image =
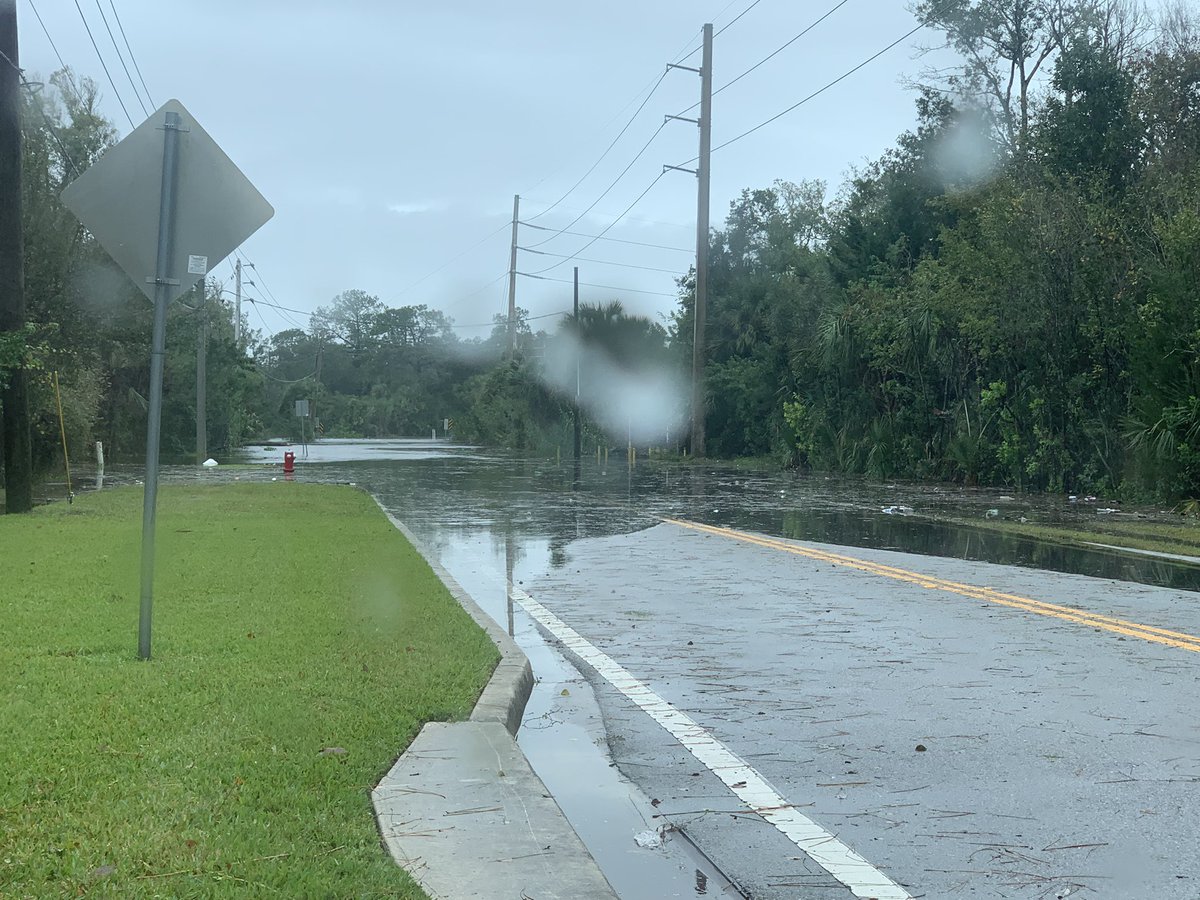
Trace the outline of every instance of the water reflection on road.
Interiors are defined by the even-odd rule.
[[[1200,591],[1200,568],[1188,564],[1043,541],[959,523],[963,520],[983,520],[988,510],[999,509],[1002,516],[1052,524],[1095,517],[1095,509],[1069,506],[1064,498],[1034,496],[1009,499],[1000,492],[942,486],[880,483],[791,472],[741,472],[719,464],[686,464],[642,460],[632,467],[614,457],[605,465],[585,455],[577,491],[570,463],[490,452],[438,442],[414,441],[331,441],[309,446],[309,459],[299,461],[299,478],[354,481],[386,498],[418,532],[516,538],[523,553],[527,542],[547,542],[552,563],[560,562],[564,545],[578,538],[631,532],[654,524],[660,516],[676,516],[796,539],[1016,565]],[[281,460],[281,448],[250,448],[241,458],[256,463]],[[913,509],[912,514],[894,515],[882,510],[899,505]],[[246,473],[244,477],[265,477],[261,469]]]

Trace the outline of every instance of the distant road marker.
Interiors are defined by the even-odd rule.
[[[1193,652],[1200,652],[1200,636],[1169,630],[1090,612],[1072,607],[1049,603],[991,589],[947,580],[859,558],[817,549],[729,528],[713,526],[687,520],[664,518],[663,522],[687,529],[806,557],[811,559],[857,570],[930,589],[943,591],[1085,626]]]
[[[856,896],[865,900],[912,900],[912,895],[873,866],[833,834],[802,814],[753,768],[686,714],[677,709],[521,589],[509,585],[510,596],[534,619],[660,725],[750,808],[782,833],[804,853]]]

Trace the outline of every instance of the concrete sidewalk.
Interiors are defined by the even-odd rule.
[[[539,900],[616,897],[614,892],[507,730],[497,722],[429,723],[372,794],[382,834],[393,856],[434,898],[535,898]]]
[[[459,603],[493,639],[502,657],[467,723],[428,723],[371,794],[381,835],[392,855],[435,900],[478,898],[552,900],[613,900],[617,896],[542,781],[533,771],[515,739],[534,682],[528,658],[507,633],[474,602],[402,523],[384,509],[385,514],[423,556]]]

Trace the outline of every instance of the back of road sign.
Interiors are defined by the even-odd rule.
[[[182,121],[179,146],[174,251],[169,267],[170,301],[187,292],[216,265],[275,214],[272,207],[178,100],[170,100],[71,183],[62,194],[63,201],[152,302],[154,298],[162,170],[165,113],[176,112]]]

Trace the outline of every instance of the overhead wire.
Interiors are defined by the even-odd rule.
[[[598,129],[601,133],[606,132],[611,125],[622,117],[627,110],[637,102],[639,97],[648,90],[653,93],[664,78],[666,73],[665,72],[656,79],[652,79],[640,90],[619,110],[607,121]],[[560,168],[545,176],[529,189],[531,193],[552,177],[558,174],[563,170]],[[684,49],[693,41],[696,35],[692,35],[684,44]],[[678,53],[675,62],[679,62],[683,57],[678,57]],[[539,216],[549,211],[545,209]],[[699,34],[701,30],[699,28],[695,34]],[[731,4],[737,0],[731,0]],[[683,52],[682,47],[679,53]]]
[[[718,36],[738,21],[757,6],[763,0],[753,0],[750,5],[729,22],[715,32],[714,37]],[[727,10],[729,6],[724,7]]]
[[[560,234],[569,235],[578,237],[591,238],[608,242],[625,244],[685,253],[693,254],[696,248],[682,248],[659,244],[623,239],[607,237],[602,235],[594,235],[572,231],[554,229],[536,225],[521,220],[522,226],[545,231],[555,231]]]
[[[954,0],[945,0],[938,8],[931,12],[929,17],[904,34],[864,60],[794,104],[742,133],[713,147],[711,152],[716,152],[754,133],[804,105],[822,94],[871,63],[927,26],[940,11]]]
[[[524,273],[529,277],[535,277],[560,266],[571,260],[575,259],[597,241],[602,239],[623,217],[637,205],[661,179],[665,173],[665,170],[660,172],[640,194],[626,207],[624,211],[581,248],[558,263],[532,273]]]
[[[675,297],[675,294],[614,286],[584,282],[579,282],[580,286],[586,286],[601,289],[666,297]],[[558,278],[536,275],[528,273],[519,272],[516,274],[535,279],[546,281],[570,284],[574,283],[573,279]]]
[[[312,316],[314,312],[307,312],[284,306],[283,305],[258,298],[243,296],[242,300],[256,306],[260,304],[279,311],[283,313],[292,313],[297,315]],[[287,319],[293,326],[303,330],[303,326],[293,320]]]
[[[57,146],[62,157],[64,168],[69,170],[77,179],[81,173],[70,152],[63,143],[61,138],[57,131],[57,126],[50,118],[43,104],[38,97],[35,101],[38,110],[46,126],[47,132]],[[22,84],[32,94],[36,93],[35,84],[26,79],[23,70],[4,54],[0,51],[0,56],[15,69]]]
[[[137,86],[131,74],[103,9],[100,0],[95,0],[97,8],[108,35],[137,100],[145,116],[149,116],[150,112],[142,98]]]
[[[504,326],[504,321],[498,322],[493,320],[492,322],[480,323],[450,324],[450,328],[464,328],[487,327]],[[532,321],[565,315],[569,315],[571,311],[564,310],[556,312],[538,315],[539,316],[528,316],[524,317],[523,321]]]
[[[596,161],[570,188],[547,208],[527,218],[528,223],[550,212],[575,191],[595,170],[607,156],[637,119],[657,90],[665,80],[670,70],[669,65],[653,83],[646,96],[632,115]],[[665,128],[666,120],[664,120],[630,162],[617,177],[595,200],[563,229],[541,229],[553,232],[551,236],[532,246],[539,246],[553,240],[561,234],[565,234],[588,214],[621,180]],[[673,66],[693,54],[695,49],[681,56],[677,53]],[[684,43],[684,49],[695,39],[694,35]],[[736,0],[732,0],[722,11],[731,7]]]
[[[396,296],[404,296],[425,281],[448,267],[498,234],[511,227],[511,222],[506,222],[472,245],[459,253],[444,263],[401,290]]]
[[[563,230],[570,229],[580,221],[611,192],[643,155],[668,123],[664,120],[633,158],[593,203],[571,221]],[[532,246],[540,246],[555,239],[557,234],[543,240]]]
[[[133,51],[126,34],[118,12],[115,6],[115,0],[109,0],[109,4],[128,52],[131,60],[137,73],[146,97],[152,107],[154,107],[154,103],[147,85],[134,55]]]
[[[778,48],[732,79],[714,90],[712,96],[716,96],[760,67],[806,35],[823,22],[850,0],[841,0],[838,3]],[[701,105],[698,101],[679,113],[681,116],[695,109]]]
[[[313,378],[318,374],[315,368],[313,372],[298,379],[282,379],[275,377],[260,369],[259,374],[271,381],[282,384],[296,384]]]
[[[67,67],[41,16],[33,0],[27,0],[44,33],[54,53],[60,64],[61,69],[65,70]]]
[[[547,208],[530,217],[531,221],[547,214],[554,209],[577,189],[595,170],[608,155],[633,124],[666,78],[670,70],[664,70],[630,118],[596,160],[578,180],[564,193]]]
[[[712,95],[716,96],[760,67],[816,28],[850,0],[841,0],[839,2],[810,24],[800,32],[767,56],[715,90]]]
[[[653,267],[582,257],[574,257],[577,261],[652,272],[671,274],[678,274],[678,270]],[[519,249],[539,255],[566,258],[566,254],[559,254],[546,251],[533,250],[519,247]]]
[[[118,90],[96,41],[86,17],[78,0],[73,0],[75,5],[106,76],[123,111],[130,125],[131,129],[136,127],[134,122],[128,111],[119,90]]]

